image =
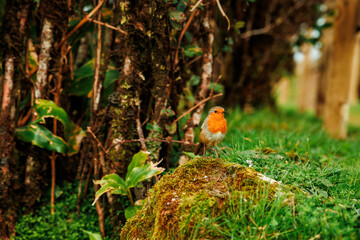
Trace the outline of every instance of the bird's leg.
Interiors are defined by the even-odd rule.
[[[204,147],[203,150],[204,148],[203,153],[203,157],[205,157],[206,151],[206,145],[204,143]]]

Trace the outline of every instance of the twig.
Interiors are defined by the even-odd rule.
[[[199,0],[193,7],[190,11],[191,12],[195,10],[200,3],[201,5],[202,0]]]
[[[117,143],[112,144],[107,150],[108,153],[114,146],[125,143],[135,142],[139,142],[143,140],[146,141],[164,142],[167,143],[179,143],[184,144],[191,145],[195,146],[196,144],[191,143],[184,141],[176,140],[158,139],[137,139],[125,140],[119,139],[115,142]]]
[[[174,68],[174,70],[178,62],[178,55],[181,42],[182,39],[186,31],[190,25],[192,20],[193,20],[194,17],[197,12],[198,11],[193,11],[190,16],[186,24],[181,33],[178,41],[178,45],[177,46],[175,55]]]
[[[146,142],[145,144],[144,136],[142,128],[142,125],[140,119],[140,103],[137,108],[136,126],[137,132],[139,136],[141,147],[143,151],[147,151]]]
[[[267,20],[263,28],[258,29],[254,29],[249,31],[247,31],[241,34],[240,37],[244,39],[249,38],[253,36],[265,34],[269,32],[274,28],[282,24],[293,12],[301,7],[306,2],[304,1],[298,1],[295,6],[288,11],[286,12],[288,13],[283,16],[277,18],[274,22],[269,24]]]
[[[125,35],[129,34],[127,32],[117,27],[115,27],[109,24],[99,21],[92,19],[90,19],[88,20],[97,24],[102,25],[109,28],[120,32],[121,33],[125,34]]]
[[[100,78],[101,63],[102,49],[102,29],[101,25],[99,25],[95,28],[96,30],[96,48],[95,53],[94,74],[94,78],[92,88],[91,109],[91,117],[90,115],[91,123],[94,124],[95,122],[96,116],[97,110],[98,112],[100,102],[102,85],[104,85],[103,84]],[[98,18],[100,22],[102,17],[101,11],[99,11]]]
[[[105,154],[107,154],[107,152],[103,145],[102,144],[92,131],[91,128],[92,127],[87,127],[87,132],[89,132],[96,141],[98,144],[102,149]]]
[[[201,101],[197,104],[184,113],[173,122],[172,124],[175,124],[177,122],[186,115],[198,107],[202,104],[210,100],[210,99],[218,97],[223,95],[223,93],[220,93],[213,96],[210,96],[205,99]]]
[[[215,88],[218,82],[222,77],[222,75],[219,75],[216,81],[215,82],[213,87],[211,91],[209,96],[211,97],[213,94]]]
[[[74,34],[78,29],[88,21],[91,21],[91,17],[100,9],[101,9],[102,5],[104,4],[105,0],[101,0],[97,6],[87,15],[83,18],[73,30],[68,33],[56,47],[55,49],[58,50],[70,36]]]
[[[230,21],[229,19],[222,8],[221,3],[220,5],[220,0],[216,0],[217,5],[219,9],[219,10],[223,16],[224,17],[225,17],[228,23],[228,27],[227,30],[230,30]]]

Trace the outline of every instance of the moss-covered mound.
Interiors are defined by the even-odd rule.
[[[173,173],[165,175],[154,187],[149,193],[144,205],[138,213],[128,220],[121,232],[121,239],[193,239],[193,235],[200,236],[200,239],[222,239],[221,228],[216,222],[222,215],[237,207],[236,205],[244,201],[249,202],[254,202],[265,198],[269,200],[276,196],[283,195],[286,187],[279,182],[272,180],[250,168],[238,164],[230,163],[225,163],[223,159],[205,158],[196,158],[177,168]],[[201,223],[212,220],[211,226]],[[287,191],[286,196],[293,195]]]

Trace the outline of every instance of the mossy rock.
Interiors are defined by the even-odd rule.
[[[237,207],[236,204],[241,203],[241,201],[254,202],[264,199],[270,200],[279,196],[285,196],[285,199],[291,199],[292,203],[293,195],[286,186],[259,173],[253,169],[248,167],[233,163],[226,163],[223,159],[207,158],[196,158],[179,167],[172,173],[165,175],[150,191],[143,207],[130,219],[126,223],[121,232],[121,239],[222,239],[220,226],[216,224],[216,220],[223,214]],[[213,227],[209,228],[207,224],[201,224],[203,221],[211,219]]]

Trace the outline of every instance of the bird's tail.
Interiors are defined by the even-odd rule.
[[[194,154],[197,155],[202,155],[204,151],[205,145],[206,144],[200,143],[195,147]]]

